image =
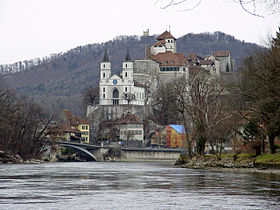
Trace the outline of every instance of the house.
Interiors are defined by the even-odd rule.
[[[137,142],[137,145],[143,145],[144,141],[144,124],[139,118],[134,115],[130,113],[125,116],[124,116],[119,119],[111,121],[106,121],[102,122],[101,126],[103,127],[103,131],[102,135],[107,137],[112,140],[117,140],[129,142],[133,142],[131,141]]]
[[[172,148],[186,148],[187,144],[186,133],[185,129],[183,125],[177,125],[172,124],[165,126],[163,130],[160,132],[156,132],[156,134],[152,137],[151,141],[151,145],[154,146],[162,146]]]
[[[49,127],[48,132],[48,136],[52,139],[67,141],[78,142],[80,142],[81,136],[81,132],[80,130],[71,128],[71,127],[69,124],[65,123],[61,123],[57,124],[53,124]]]
[[[129,114],[119,120],[118,121],[120,132],[120,139],[123,140],[129,141],[133,140],[135,141],[139,141],[143,143],[144,139],[144,126],[143,122],[139,120],[136,116],[132,114]]]
[[[62,138],[68,141],[74,141],[84,143],[88,143],[90,142],[89,133],[89,123],[85,120],[79,117],[74,116],[69,110],[64,110],[61,115],[61,121],[58,125],[52,126],[53,131],[56,131],[56,135],[58,138]]]

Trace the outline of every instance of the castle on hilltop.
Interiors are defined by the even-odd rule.
[[[213,55],[203,56],[192,54],[186,56],[181,53],[177,53],[176,42],[176,38],[168,31],[166,31],[156,38],[156,42],[146,50],[146,58],[142,60],[132,60],[128,49],[121,68],[120,74],[111,75],[111,64],[107,49],[105,49],[103,59],[100,64],[99,100],[99,104],[94,106],[88,106],[87,111],[87,117],[94,117],[94,125],[97,129],[102,122],[111,122],[114,126],[118,120],[132,114],[136,116],[142,122],[149,116],[153,114],[152,103],[152,93],[156,91],[160,84],[182,77],[189,78],[189,75],[193,68],[200,68],[206,71],[211,75],[220,77],[224,73],[232,72],[234,64],[229,51],[218,51],[213,53]]]

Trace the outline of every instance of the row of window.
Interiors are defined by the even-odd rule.
[[[142,130],[125,130],[121,132],[122,135],[129,136],[138,135],[142,135]]]
[[[179,67],[162,67],[161,66],[160,71],[179,71]]]
[[[83,124],[82,129],[83,130],[88,130],[88,126],[86,125],[84,126]]]
[[[88,135],[88,132],[86,131],[82,131],[82,135]]]

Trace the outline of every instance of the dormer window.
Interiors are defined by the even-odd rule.
[[[165,60],[164,63],[165,64],[167,64],[169,62]]]
[[[174,64],[174,61],[169,62],[172,64]]]

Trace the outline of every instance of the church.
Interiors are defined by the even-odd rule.
[[[100,65],[100,69],[99,96],[99,105],[103,106],[108,105],[125,105],[127,104],[144,106],[145,92],[145,87],[137,82],[134,78],[133,71],[133,62],[132,62],[129,54],[129,50],[127,50],[127,53],[123,63],[122,64],[122,69],[121,74],[117,74],[111,75],[111,64],[108,57],[107,50],[105,50],[104,56],[102,61]]]

